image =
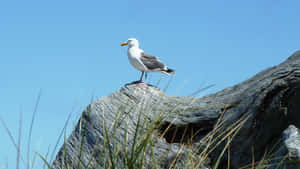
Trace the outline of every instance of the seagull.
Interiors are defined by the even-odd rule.
[[[145,85],[147,84],[147,72],[160,72],[164,74],[168,75],[171,73],[175,74],[175,70],[169,68],[164,64],[156,57],[143,51],[143,50],[139,48],[139,44],[138,40],[134,38],[130,38],[125,42],[120,45],[123,46],[128,45],[128,50],[127,55],[128,53],[128,58],[132,66],[138,70],[142,72],[140,79],[138,82]],[[145,80],[143,84],[142,79],[144,75],[145,72]]]

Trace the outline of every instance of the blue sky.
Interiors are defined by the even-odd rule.
[[[188,95],[197,89],[212,84],[216,85],[212,88],[203,92],[199,96],[218,91],[247,79],[264,69],[277,64],[283,61],[294,52],[300,49],[299,1],[295,0],[254,0],[248,1],[230,0],[224,1],[218,0],[204,1],[196,0],[176,1],[172,0],[158,1],[135,0],[131,1],[61,1],[54,0],[50,1],[0,1],[0,116],[6,123],[15,138],[17,137],[20,112],[23,114],[22,153],[26,159],[26,144],[31,117],[40,89],[41,98],[35,121],[31,145],[33,150],[46,155],[48,148],[52,150],[70,112],[72,112],[72,119],[69,125],[69,133],[78,119],[81,112],[88,104],[93,96],[99,98],[120,89],[123,85],[139,78],[140,72],[131,67],[127,59],[127,49],[119,45],[129,38],[134,37],[140,41],[140,47],[147,52],[157,56],[170,67],[176,69],[176,74],[167,92],[173,95]],[[0,169],[5,168],[7,162],[9,168],[15,168],[16,151],[2,125],[0,125]],[[153,72],[150,76],[150,83],[154,84],[162,77],[161,88],[170,78]],[[42,163],[37,160],[36,169]]]

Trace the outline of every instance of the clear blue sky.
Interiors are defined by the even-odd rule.
[[[82,110],[87,106],[93,95],[97,98],[107,95],[119,89],[125,84],[138,79],[141,74],[131,67],[127,59],[127,49],[119,45],[124,41],[135,36],[140,42],[140,46],[147,52],[157,56],[170,67],[174,68],[177,72],[167,93],[175,95],[187,95],[201,87],[212,84],[216,86],[200,94],[203,95],[217,91],[247,79],[263,69],[277,64],[283,61],[294,52],[300,49],[300,14],[299,10],[300,2],[296,0],[255,0],[247,1],[233,0],[220,1],[212,0],[208,1],[192,0],[178,1],[170,0],[158,1],[154,0],[116,1],[60,1],[56,0],[48,1],[0,1],[0,116],[6,123],[16,139],[18,131],[19,112],[23,112],[22,154],[26,158],[26,148],[29,125],[38,93],[41,88],[41,98],[34,126],[31,147],[43,154],[47,153],[48,148],[53,149],[60,131],[63,127],[69,113],[73,112],[69,129],[70,131],[78,119]],[[4,168],[7,162],[9,168],[15,168],[16,151],[2,125],[0,125],[0,169]],[[169,77],[153,72],[150,76],[150,83],[156,83],[158,79],[162,78],[161,88],[168,81]],[[39,169],[40,162],[35,166]]]

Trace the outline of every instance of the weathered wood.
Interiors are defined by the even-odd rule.
[[[159,137],[159,133],[152,136],[156,138],[157,149],[155,150],[156,158],[167,157],[160,168],[165,168],[179,150],[178,142],[196,144],[212,130],[215,126],[218,118],[221,118],[224,127],[229,126],[242,117],[248,116],[248,119],[232,142],[230,155],[231,163],[231,168],[235,169],[250,163],[252,159],[252,148],[254,152],[256,160],[259,160],[268,148],[281,137],[281,133],[291,124],[300,128],[300,51],[292,55],[284,62],[278,65],[267,69],[259,73],[253,77],[241,83],[218,92],[201,98],[187,97],[178,97],[168,95],[154,87],[135,84],[126,85],[120,90],[110,95],[97,100],[88,106],[87,110],[83,112],[76,128],[68,139],[64,147],[62,147],[53,164],[53,168],[61,168],[58,164],[62,162],[63,152],[66,152],[68,161],[75,161],[79,154],[78,150],[80,139],[82,135],[79,131],[80,126],[86,126],[86,141],[83,145],[84,148],[82,164],[87,165],[89,159],[93,153],[96,147],[100,150],[104,148],[104,143],[103,141],[105,136],[103,122],[105,119],[105,126],[112,127],[118,113],[124,118],[124,121],[119,123],[115,134],[118,144],[124,144],[124,137],[127,132],[129,140],[128,147],[132,144],[134,133],[138,120],[139,113],[143,110],[143,124],[147,121],[151,122],[161,113],[167,114],[158,132],[162,132],[169,127],[171,127],[163,138]],[[221,145],[210,155],[215,158],[222,148]],[[183,151],[188,151],[192,146],[186,145]],[[227,162],[227,154],[222,160],[223,163]],[[93,166],[96,160],[92,160]]]

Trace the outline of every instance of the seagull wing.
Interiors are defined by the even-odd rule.
[[[166,66],[160,61],[159,61],[157,57],[151,55],[145,52],[141,52],[141,56],[140,59],[142,62],[147,68],[147,69],[152,70],[156,70],[161,71],[165,70]]]

